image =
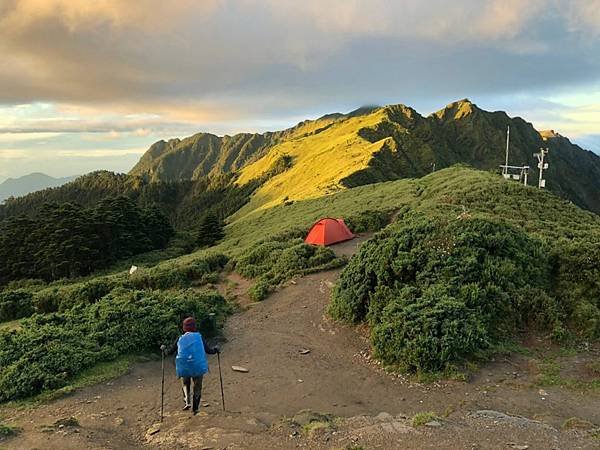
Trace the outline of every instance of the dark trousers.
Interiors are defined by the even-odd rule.
[[[193,411],[198,411],[199,406],[201,397],[202,386],[203,376],[202,375],[195,377],[182,377],[181,380],[185,404],[188,406],[190,405],[190,401],[193,391]]]

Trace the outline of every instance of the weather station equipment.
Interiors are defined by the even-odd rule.
[[[507,129],[506,145],[505,158],[505,164],[500,166],[502,169],[502,174],[505,179],[518,181],[527,186],[528,176],[530,166],[515,166],[509,165],[509,157],[510,135],[510,126],[508,126]]]
[[[544,161],[548,153],[549,149],[547,148],[540,148],[540,153],[534,153],[533,157],[537,157],[538,161],[539,176],[538,187],[541,189],[546,187],[546,181],[543,177],[543,171],[548,169],[548,163]]]

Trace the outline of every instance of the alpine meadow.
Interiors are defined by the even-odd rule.
[[[445,2],[312,2],[196,2],[13,0],[0,3],[0,47],[8,64],[0,72],[0,449],[335,449],[508,448],[519,449],[598,448],[600,436],[600,90],[598,1],[532,1],[515,9],[497,0]]]

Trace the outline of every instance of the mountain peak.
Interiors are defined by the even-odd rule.
[[[480,111],[479,107],[468,99],[469,98],[465,98],[451,103],[442,109],[433,114],[436,117],[442,120],[458,120]]]
[[[554,130],[541,130],[543,131],[539,131],[540,136],[545,140],[552,139],[564,138],[564,136],[563,136]]]

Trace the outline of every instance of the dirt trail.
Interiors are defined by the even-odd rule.
[[[0,445],[7,448],[71,449],[196,448],[347,448],[354,446],[369,448],[521,448],[542,449],[598,448],[599,442],[582,431],[560,431],[565,419],[575,416],[596,424],[600,423],[600,395],[547,387],[544,392],[532,384],[536,373],[530,373],[527,358],[515,356],[509,360],[490,362],[471,382],[448,382],[423,385],[385,374],[368,356],[368,340],[354,329],[333,324],[325,314],[331,288],[340,271],[329,271],[294,280],[263,302],[246,306],[246,310],[230,318],[225,329],[226,342],[221,356],[227,411],[221,411],[216,357],[210,356],[211,371],[205,378],[202,413],[195,417],[181,410],[182,400],[173,365],[167,364],[165,404],[166,417],[159,433],[147,436],[147,430],[157,421],[160,401],[160,361],[137,364],[128,375],[105,384],[84,389],[72,395],[33,409],[3,411],[9,422],[23,427],[23,432],[17,437]],[[311,432],[285,420],[306,409],[338,417],[329,426]],[[444,418],[437,424],[416,429],[409,425],[412,414],[432,410]],[[76,418],[80,425],[44,430],[40,427],[71,416]],[[476,410],[493,410],[537,420],[527,420],[490,415],[472,416]],[[336,247],[338,253],[352,254],[356,248],[357,240]],[[240,373],[231,370],[232,365],[245,366],[250,372]],[[295,417],[300,424],[307,422],[305,413]]]

